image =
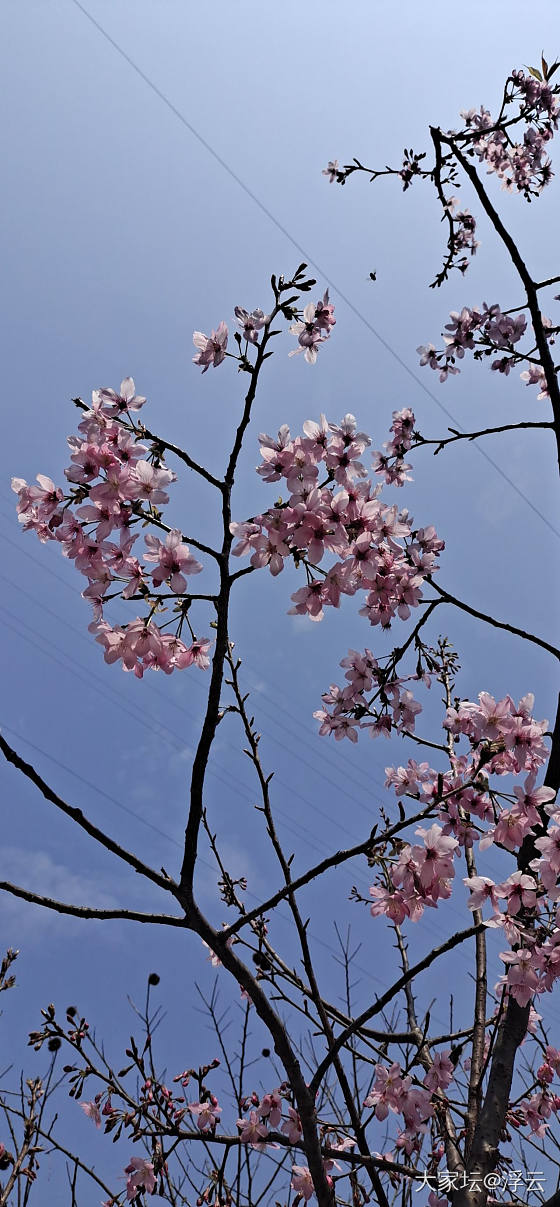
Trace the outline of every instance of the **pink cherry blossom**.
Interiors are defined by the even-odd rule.
[[[189,1104],[188,1108],[190,1112],[196,1119],[197,1126],[200,1131],[214,1131],[217,1125],[222,1109],[218,1104],[217,1098],[212,1096],[203,1102],[194,1102]]]
[[[308,1166],[301,1166],[293,1165],[292,1170],[291,1186],[296,1192],[296,1194],[302,1196],[306,1202],[311,1198],[314,1193],[314,1187],[312,1177]]]
[[[171,589],[178,594],[186,591],[187,587],[186,574],[190,575],[200,573],[203,567],[191,554],[188,546],[183,543],[182,533],[176,528],[167,534],[164,544],[159,538],[150,534],[146,535],[145,542],[149,552],[145,554],[145,560],[157,563],[152,575],[154,586],[158,587],[164,582],[169,582]]]
[[[499,909],[498,893],[495,883],[488,877],[478,875],[469,878],[465,878],[463,882],[466,884],[470,892],[470,897],[468,903],[468,908],[472,910],[481,910],[486,901],[490,901],[492,908],[496,913]]]
[[[426,1088],[433,1092],[447,1089],[454,1077],[455,1073],[455,1068],[450,1058],[450,1051],[446,1050],[435,1054],[430,1068],[424,1077],[423,1081]]]
[[[101,1115],[98,1101],[94,1100],[89,1102],[80,1102],[80,1106],[86,1116],[92,1120],[97,1128],[101,1128]]]
[[[240,1130],[240,1139],[243,1143],[247,1143],[253,1148],[259,1151],[265,1151],[268,1135],[268,1129],[265,1123],[261,1121],[256,1111],[251,1110],[248,1119],[237,1119],[237,1125]]]
[[[300,1118],[296,1109],[289,1105],[288,1110],[288,1118],[282,1125],[282,1132],[291,1144],[295,1144],[301,1139],[302,1133],[302,1127]]]
[[[146,397],[136,396],[134,379],[128,376],[121,382],[120,393],[108,388],[103,388],[95,392],[95,401],[105,404],[107,414],[113,414],[117,415],[127,411],[137,411],[146,403]]]
[[[270,321],[270,316],[265,315],[263,311],[258,308],[249,313],[243,308],[236,306],[234,311],[236,319],[245,339],[252,344],[258,344],[258,332]]]
[[[204,374],[211,365],[216,368],[225,360],[228,338],[228,329],[223,319],[219,324],[217,330],[212,332],[210,338],[198,330],[193,333],[193,343],[199,350],[193,360],[194,364],[203,366],[202,370]]]
[[[305,307],[303,313],[303,320],[299,320],[290,327],[290,332],[298,337],[299,347],[291,351],[288,355],[293,356],[303,352],[308,363],[313,364],[317,361],[318,347],[329,338],[331,326],[335,326],[334,307],[328,298],[328,291],[326,291],[322,299],[316,303],[308,303]],[[321,333],[326,330],[326,334]]]
[[[141,1157],[132,1157],[129,1165],[125,1168],[125,1172],[128,1176],[126,1186],[127,1200],[131,1201],[136,1198],[140,1191],[144,1190],[146,1194],[151,1194],[155,1190],[156,1184],[156,1180],[153,1163]]]
[[[145,461],[139,460],[134,467],[132,478],[133,497],[138,500],[146,500],[154,504],[164,504],[169,501],[169,497],[162,487],[168,485],[177,479],[173,471],[165,469],[157,468]]]
[[[258,1107],[258,1114],[262,1120],[267,1120],[270,1127],[274,1129],[279,1126],[282,1116],[282,1108],[283,1102],[279,1089],[263,1095]]]
[[[507,975],[507,984],[512,995],[520,1006],[526,1006],[531,1000],[538,987],[538,976],[533,966],[534,958],[533,953],[529,950],[521,948],[513,952],[501,952],[500,957],[509,967]]]

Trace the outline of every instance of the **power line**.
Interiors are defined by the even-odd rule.
[[[182,846],[175,837],[150,822],[130,807],[125,805],[111,794],[107,792],[57,758],[40,747],[11,727],[0,722],[0,730],[4,730],[61,769],[96,794],[106,799],[116,807],[161,836],[181,850]],[[354,962],[353,967],[364,976],[386,988],[386,981],[376,975],[371,971]],[[310,931],[310,937],[339,961],[340,956],[338,952],[324,940]],[[198,862],[214,875],[216,870],[205,858],[199,855]],[[454,954],[466,964],[469,960],[462,947]],[[428,926],[424,923],[423,930],[429,929],[441,940],[441,931],[433,925]],[[284,922],[291,923],[290,917],[280,909],[277,912]],[[432,1018],[445,1029],[446,1023],[432,1012]],[[247,896],[257,903],[259,898],[248,889]],[[455,913],[459,913],[456,907],[451,906]],[[451,904],[447,902],[448,910]]]
[[[117,808],[157,833],[182,851],[182,845],[175,837],[148,821],[133,809],[125,805],[116,798],[49,753],[9,726],[0,723],[0,729],[9,733],[15,738],[28,746],[38,754],[44,757],[95,793],[111,802]],[[366,976],[385,987],[385,982],[370,971],[355,965],[356,968]],[[334,948],[317,936],[312,935],[313,940],[322,946],[333,955],[338,955]],[[214,875],[217,869],[200,855],[198,862]],[[291,922],[290,917],[281,910],[277,911],[284,921]],[[248,889],[247,896],[257,903],[259,898]]]
[[[452,422],[458,430],[464,430],[453,415],[425,385],[400,356],[339,287],[295,239],[277,218],[230,166],[213,148],[165,95],[78,0],[72,1],[129,65],[209,153],[308,262],[315,267],[328,284],[335,290],[342,300],[400,366]],[[65,765],[17,733],[16,737],[69,773],[96,792],[180,848],[181,844],[165,832]],[[555,535],[560,537],[560,533],[503,470],[480,446],[476,445],[478,451],[541,519]],[[381,984],[386,983],[372,974],[371,970],[359,969],[367,976]],[[334,949],[314,935],[315,941],[335,955]],[[214,872],[211,865],[201,857],[201,864]],[[230,774],[225,782],[232,788]],[[15,733],[10,727],[5,727],[8,732]],[[247,894],[255,899],[254,894]]]
[[[16,633],[64,669],[76,677],[88,687],[109,699],[105,687],[99,687],[91,680],[103,681],[88,669],[82,676],[74,660],[70,658],[50,641],[47,650],[31,637],[21,633],[9,620],[4,620],[4,626]],[[161,736],[180,752],[184,749],[185,741],[152,716],[150,724],[145,716],[137,715],[123,703],[120,694],[109,689],[116,700],[119,710],[126,712],[136,721],[152,732],[152,724],[157,725]],[[228,768],[224,768],[214,759],[207,771],[248,803],[252,803],[251,789]],[[292,818],[276,805],[274,811],[301,841],[320,854],[330,853],[330,847],[320,841],[318,847],[316,834]],[[323,815],[331,825],[338,825],[347,837],[347,829],[329,814],[321,810],[277,777],[277,782],[292,794],[300,797],[303,802]],[[25,629],[35,632],[31,627],[4,607],[0,605],[0,612],[10,617]],[[53,650],[68,660],[69,666],[62,663]],[[246,791],[240,791],[236,784]],[[228,743],[237,752],[237,748]]]
[[[328,750],[321,754],[321,762],[327,762],[334,767],[339,775],[353,780],[359,790],[363,792],[370,792],[373,783],[381,790],[385,789],[384,780],[365,772],[361,773],[367,782],[361,784],[354,773],[361,770],[353,766],[351,761],[335,746],[337,756],[350,767],[350,773],[337,766],[337,761]],[[273,717],[267,709],[262,710],[276,725],[297,741],[304,745],[303,738],[276,716],[278,709],[293,719],[293,714],[279,705],[275,697],[266,692],[261,688],[257,687],[250,689],[264,696],[274,707],[275,712]],[[8,544],[44,570],[74,594],[78,593],[66,579],[3,533],[0,533],[0,539],[5,540]],[[180,712],[188,712],[184,705],[178,704],[153,683],[152,689]],[[345,789],[330,783],[345,795],[350,796],[353,802],[370,814],[370,809],[359,801]],[[266,737],[287,749],[283,744],[268,731],[262,730]],[[304,759],[306,763],[315,774],[325,778],[324,773]],[[17,584],[10,582],[13,587],[36,602],[34,598]],[[75,626],[69,625],[77,633],[81,640],[88,641],[84,633]],[[55,611],[44,608],[63,623],[68,624]],[[193,681],[198,690],[204,691],[203,684],[197,679]],[[10,517],[0,510],[0,516],[11,521]],[[244,657],[243,661],[250,670],[250,665]]]
[[[416,384],[453,423],[455,429],[461,432],[466,431],[453,414],[424,383],[386,339],[363,314],[338,285],[295,238],[275,215],[230,165],[212,146],[125,50],[108,32],[79,0],[73,0],[74,4],[114,49],[202,146],[213,159],[218,163],[274,225],[338,295],[346,305]],[[501,467],[477,442],[473,441],[474,446],[479,454],[484,458],[555,535],[560,538],[560,532]]]
[[[90,680],[92,673],[86,670],[86,676],[81,675],[75,664],[75,660],[71,660],[51,642],[49,642],[49,647],[45,650],[32,638],[23,634],[19,634],[17,629],[8,621],[4,620],[4,625],[16,633],[38,649],[56,663],[60,665],[82,681],[90,688],[92,687],[102,695],[107,697],[107,693],[104,689],[104,685],[100,688],[95,686],[95,683],[91,683]],[[281,817],[286,828],[298,837],[304,836],[303,841],[307,848],[316,850],[320,854],[331,854],[331,849],[314,834],[311,835],[313,841],[309,841],[309,838],[305,836],[310,834],[306,827],[295,821],[291,818],[275,805],[274,810],[275,814]],[[235,776],[231,774],[231,770],[223,768],[225,775],[221,775],[221,769],[217,770],[215,762],[209,765],[208,773],[226,786],[228,790],[232,790],[245,801],[249,802],[251,798],[234,785],[240,783],[242,787],[250,791],[246,785]],[[438,940],[440,937],[440,931],[436,924],[425,919],[423,926],[423,930],[433,934]],[[364,886],[369,887],[371,878],[359,868],[355,866],[354,873]],[[157,724],[163,736],[170,742],[170,735],[173,735],[173,731],[169,730],[154,718],[151,719]],[[146,716],[135,717],[128,708],[123,709],[133,716],[133,719],[138,720],[152,733],[151,727],[147,720]],[[448,910],[454,913],[463,921],[463,914],[456,904],[453,902],[448,904]],[[5,612],[25,628],[29,629],[32,632],[37,632],[16,617],[5,608],[0,607],[0,611]],[[53,652],[53,649],[58,651],[68,662],[72,662],[70,666],[66,667],[60,661]],[[64,769],[69,770],[65,765],[51,755],[46,755],[56,764]],[[182,750],[184,746],[183,740],[177,737],[177,741],[175,745]],[[70,772],[84,783],[90,786],[88,781],[76,773]],[[102,790],[100,790],[101,795],[114,802],[114,798]],[[143,821],[144,819],[133,811],[129,809],[128,811],[134,816]],[[332,823],[337,824],[329,814],[325,814],[326,819]],[[153,823],[146,822],[145,824],[150,825],[152,829],[158,829],[151,824]],[[99,676],[92,676],[100,682],[103,683]],[[123,706],[118,699],[118,707],[122,710]],[[118,696],[119,694],[110,689],[113,696]],[[283,782],[276,777],[278,784]],[[306,798],[302,798],[307,804]],[[289,792],[294,790],[288,788]],[[123,805],[118,807],[126,808]],[[174,745],[173,740],[170,745]],[[34,747],[36,750],[41,748]],[[464,957],[465,961],[468,958]]]
[[[163,726],[152,714],[147,714],[144,709],[140,710],[133,702],[122,703],[124,698],[121,692],[116,690],[97,674],[84,667],[85,676],[80,674],[76,667],[75,659],[70,660],[64,651],[63,652],[50,641],[48,650],[40,650],[56,662],[59,662],[52,650],[57,650],[71,665],[66,668],[90,687],[92,678],[101,686],[97,687],[93,684],[95,690],[106,697],[108,692],[115,698],[119,707],[128,713],[133,719],[143,725],[151,731],[151,727],[147,722],[146,718],[151,717],[152,724],[156,724],[168,742],[171,736],[175,739],[175,743],[171,742],[181,752],[184,748],[184,738],[168,727]],[[236,782],[240,783],[245,792],[240,792],[235,786],[233,790],[245,800],[249,800],[245,793],[251,791],[247,785],[236,777],[232,777],[229,768],[222,768],[214,759],[214,763],[210,765],[209,771],[228,787]],[[308,799],[288,785],[280,777],[275,776],[276,783],[291,793],[297,796],[314,810],[320,813],[326,820],[342,829],[346,837],[348,837],[347,827],[336,821],[332,815],[325,810],[321,810]],[[11,546],[24,555],[40,567],[48,572],[74,594],[74,588],[62,577],[29,552],[23,549],[4,534],[0,532],[0,539],[6,540]],[[77,634],[80,640],[91,646],[84,632],[73,625],[55,611],[42,604],[41,608],[65,626]],[[180,712],[198,721],[197,715],[183,704],[179,704],[167,695],[162,689],[158,688],[156,684],[152,684],[152,690],[158,693],[166,703],[170,703]],[[282,809],[274,809],[294,833],[294,826],[296,827],[295,832],[299,830],[302,834],[309,836],[311,832],[299,822],[295,822]],[[0,575],[7,583],[37,605],[37,600],[33,595],[4,575]],[[43,640],[42,635],[4,607],[5,612],[30,632],[38,636]],[[314,832],[311,836],[314,841],[310,843],[305,839],[312,848],[320,852],[320,848],[316,845],[317,841],[317,836]],[[311,767],[314,774],[318,775],[338,791],[337,786],[330,783],[322,773]],[[358,804],[371,815],[370,809],[363,805],[351,795],[352,802]],[[227,745],[238,755],[238,748],[234,743],[227,741]],[[203,684],[197,680],[191,679],[201,691],[205,691]],[[292,751],[283,743],[279,744],[291,755]],[[323,851],[331,850],[325,844],[321,843]],[[23,639],[35,644],[32,639],[28,637]],[[262,730],[264,736],[270,737],[266,730]],[[281,722],[277,722],[283,728],[290,732]],[[358,837],[354,837],[352,841],[358,841]],[[220,774],[222,770],[227,778]],[[1,510],[0,515],[6,515]],[[491,866],[487,870],[492,871]],[[10,628],[9,622],[6,622]]]
[[[152,733],[152,726],[149,722],[150,715],[138,709],[138,715],[123,703],[122,694],[109,687],[101,678],[87,668],[83,668],[86,675],[80,674],[76,661],[68,656],[50,641],[47,650],[38,644],[33,638],[19,632],[10,622],[5,620],[4,625],[45,654],[64,669],[68,670],[88,686],[108,698],[108,692],[115,698],[119,709],[128,712],[135,721],[142,724]],[[80,782],[124,811],[181,849],[181,844],[173,837],[129,807],[124,805],[109,793],[93,784],[79,773],[74,771],[54,756],[44,751],[29,740],[5,725],[7,732],[13,733],[19,740],[23,740],[33,749],[73,776]],[[275,813],[281,817],[286,828],[298,837],[305,835],[304,840],[306,848],[313,849],[320,853],[330,853],[330,848],[319,839],[319,846],[316,833],[312,835],[312,842],[307,836],[311,834],[307,829],[291,819],[280,809],[275,806]],[[208,767],[208,773],[247,802],[252,799],[245,794],[251,790],[228,769],[224,769],[225,774],[221,774],[221,766],[213,764]],[[178,749],[184,749],[184,740],[151,715],[151,721],[157,725],[163,737]],[[0,610],[15,620],[19,625],[43,639],[41,634],[12,613],[3,606]],[[423,924],[423,932],[430,933],[438,939],[442,936],[439,927],[426,918]],[[86,636],[51,609],[44,608],[55,618],[78,634],[82,640],[87,641]],[[354,873],[361,882],[369,887],[370,877],[358,867],[354,865]],[[312,935],[313,940],[336,957],[337,953],[330,945],[316,935]],[[448,902],[447,909],[462,919],[464,915],[454,902]],[[380,984],[385,984],[382,980],[359,966],[355,965],[357,970],[371,977]],[[462,951],[456,955],[464,964],[468,966],[468,956]],[[201,865],[215,873],[215,870],[204,858],[200,857]],[[52,575],[71,589],[70,584],[51,570]],[[61,654],[70,665],[65,667],[54,651]],[[29,592],[19,588],[24,595],[36,602]],[[332,823],[337,824],[330,814],[325,814],[326,819]],[[41,562],[29,554],[25,554],[39,565],[43,566]],[[289,918],[280,911],[280,915],[284,921],[289,922]],[[249,896],[256,902],[258,899],[255,894],[248,892]],[[189,710],[177,705],[181,711],[192,714]],[[102,685],[98,687],[92,682],[92,678]],[[6,579],[11,585],[16,586],[10,579]],[[236,787],[237,782],[245,792]],[[8,542],[18,549],[13,541]],[[232,744],[228,743],[233,749],[238,750]],[[288,785],[288,791],[294,792]],[[283,783],[276,777],[279,784]],[[26,552],[20,548],[19,552]]]

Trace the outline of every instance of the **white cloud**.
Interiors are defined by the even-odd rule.
[[[68,903],[106,909],[117,908],[120,904],[99,878],[85,876],[66,866],[55,862],[48,853],[17,847],[4,846],[0,858],[0,878],[42,895]],[[65,915],[61,915],[6,893],[0,893],[0,921],[5,944],[19,947],[21,943],[43,941],[45,936],[62,938],[83,937],[85,928],[101,925],[91,920],[81,920]],[[106,928],[110,932],[110,923],[105,923]]]

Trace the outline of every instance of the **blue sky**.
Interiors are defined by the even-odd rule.
[[[393,182],[352,179],[340,190],[320,174],[329,158],[399,164],[403,146],[426,149],[428,124],[454,125],[460,108],[495,106],[510,68],[558,52],[558,23],[548,3],[493,5],[472,2],[467,12],[443,5],[361,3],[264,6],[216,1],[207,12],[191,3],[88,0],[88,10],[286,229],[282,232],[124,60],[71,0],[21,1],[5,8],[1,67],[10,109],[3,147],[4,435],[0,452],[2,695],[0,721],[15,744],[71,800],[158,867],[176,870],[190,759],[204,702],[204,677],[196,671],[137,681],[106,665],[88,633],[89,612],[72,566],[19,531],[8,480],[42,471],[60,480],[76,412],[68,400],[131,374],[149,401],[145,422],[219,471],[239,410],[242,384],[230,363],[201,377],[192,364],[191,331],[230,321],[234,305],[267,307],[269,274],[291,271],[302,258],[288,234],[331,281],[338,326],[315,367],[287,357],[290,340],[281,340],[263,378],[255,424],[244,451],[235,507],[240,520],[273,500],[256,475],[257,432],[351,410],[380,447],[395,407],[412,406],[424,435],[443,435],[448,422],[439,402],[466,428],[548,416],[514,374],[503,381],[470,362],[445,386],[418,365],[415,347],[437,339],[450,309],[499,300],[506,307],[522,300],[510,266],[482,220],[481,246],[465,280],[457,276],[437,293],[427,288],[441,257],[442,231],[434,199],[426,185],[402,195]],[[397,744],[362,742],[358,750],[319,742],[312,715],[349,645],[387,652],[390,640],[370,630],[351,604],[316,626],[286,615],[293,582],[262,574],[240,585],[231,626],[256,712],[283,832],[301,867],[317,854],[366,832],[382,799],[383,768],[409,754]],[[214,1052],[195,1005],[192,982],[213,983],[198,940],[115,924],[79,924],[9,901],[1,903],[3,941],[21,948],[17,993],[6,995],[2,1024],[9,1049],[32,1070],[22,1039],[46,1002],[76,1003],[116,1045],[129,1029],[125,994],[141,995],[148,971],[158,969],[168,1017],[161,1034],[165,1058],[177,1070]],[[472,446],[459,445],[434,460],[426,449],[414,455],[414,485],[397,497],[421,524],[434,523],[447,542],[440,582],[470,602],[554,641],[558,535]],[[91,846],[6,767],[0,767],[3,813],[2,866],[10,877],[37,890],[97,904],[161,908],[159,895]],[[461,652],[460,694],[536,692],[536,716],[554,716],[555,688],[549,656],[449,611],[431,631],[445,630]],[[266,894],[271,868],[253,812],[255,790],[233,721],[218,738],[207,801],[235,874],[247,874],[251,893]],[[363,867],[307,894],[318,967],[328,991],[336,994],[333,919],[361,939],[359,996],[366,1002],[376,990],[375,970],[390,945],[380,926],[346,901],[351,883],[368,886]],[[553,522],[557,513],[553,447],[545,432],[488,439],[484,447],[536,509]],[[500,194],[500,206],[538,278],[558,270],[549,252],[557,221],[557,182],[533,206]],[[208,530],[207,498],[181,477],[168,512],[186,531]],[[69,1103],[63,1126],[111,1173],[116,1157]],[[212,878],[201,871],[202,900],[219,923]],[[438,918],[412,940],[422,950],[438,936]],[[417,377],[415,381],[374,335],[372,326]],[[278,942],[290,949],[289,928],[278,922]],[[84,1188],[83,1207],[98,1201]],[[365,323],[339,297],[349,297]]]

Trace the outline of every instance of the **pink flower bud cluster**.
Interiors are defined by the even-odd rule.
[[[475,238],[476,226],[476,221],[474,217],[469,211],[465,210],[453,214],[452,218],[454,226],[453,231],[453,254],[455,258],[461,251],[468,252],[472,258],[481,243]],[[455,266],[462,272],[466,271],[468,264],[467,256],[465,256]]]
[[[166,673],[192,665],[208,668],[210,639],[194,640],[187,645],[181,640],[182,615],[175,633],[166,632],[149,617],[135,619],[127,625],[112,626],[102,615],[107,595],[113,588],[125,600],[138,596],[146,599],[165,583],[180,599],[188,594],[187,577],[201,572],[203,566],[193,557],[179,530],[170,530],[163,539],[150,534],[145,537],[144,561],[155,566],[151,570],[135,556],[132,549],[139,536],[132,527],[142,524],[146,515],[158,520],[158,507],[170,501],[166,489],[177,477],[161,464],[161,455],[154,446],[151,451],[142,443],[134,425],[125,421],[147,401],[136,395],[132,377],[122,381],[119,393],[111,389],[94,390],[91,409],[86,411],[76,434],[68,437],[72,464],[64,471],[71,488],[67,495],[46,476],[37,474],[38,486],[30,486],[21,478],[12,479],[12,488],[18,496],[17,513],[24,530],[34,530],[41,541],[57,541],[64,556],[70,559],[89,582],[82,595],[94,606],[94,621],[89,627],[104,650],[105,662],[121,661],[123,668],[141,678],[146,668],[161,669]],[[116,532],[119,540],[109,538]]]
[[[232,552],[238,556],[249,554],[254,568],[268,566],[274,576],[282,571],[287,558],[305,566],[307,583],[292,595],[292,613],[306,614],[315,621],[322,620],[324,606],[339,607],[341,595],[354,595],[359,589],[366,592],[365,606],[360,611],[374,624],[387,628],[397,614],[405,620],[422,599],[421,588],[425,577],[437,569],[437,554],[444,546],[431,528],[414,532],[408,512],[380,503],[381,486],[373,487],[361,459],[371,440],[365,433],[357,431],[354,415],[345,415],[340,424],[328,423],[323,414],[318,423],[308,420],[303,425],[303,435],[293,439],[287,426],[281,428],[276,439],[264,434],[259,437],[263,462],[256,472],[271,484],[285,478],[290,495],[287,503],[282,502],[248,522],[231,524],[231,530],[237,541]],[[385,472],[397,480],[407,468],[401,458],[410,441],[411,411],[395,413],[393,424],[394,439],[388,447],[396,462],[390,467],[375,460],[376,472]],[[318,565],[328,553],[336,559],[327,571]],[[321,468],[325,470],[325,478],[320,482]]]

